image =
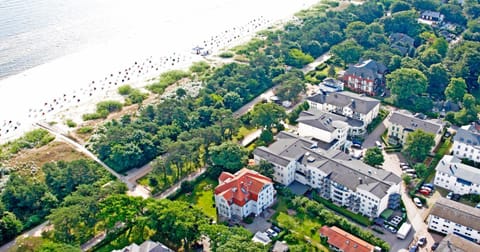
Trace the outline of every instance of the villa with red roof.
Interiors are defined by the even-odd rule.
[[[377,248],[371,244],[343,230],[335,226],[331,227],[326,226],[322,226],[320,230],[320,237],[327,237],[327,242],[333,251],[344,252],[369,252],[380,251],[380,248]]]
[[[271,179],[255,171],[244,168],[234,174],[227,172],[222,172],[219,178],[219,184],[215,189],[215,204],[219,215],[229,219],[234,218],[244,218],[251,214],[257,216],[264,210],[273,204],[276,192]]]

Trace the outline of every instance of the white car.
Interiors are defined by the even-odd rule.
[[[377,148],[382,149],[383,147],[381,143],[382,142],[376,141],[375,143],[376,147],[379,147]]]
[[[420,199],[416,197],[414,198],[413,199],[413,200],[416,206],[420,208],[424,207],[423,206],[423,205]]]

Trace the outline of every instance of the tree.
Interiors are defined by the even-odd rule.
[[[421,31],[421,25],[417,22],[418,14],[413,9],[408,11],[403,11],[395,13],[383,19],[382,20],[384,24],[384,29],[387,34],[399,32],[397,33],[404,33],[412,37],[416,37]]]
[[[269,130],[276,126],[280,124],[280,122],[286,118],[286,113],[284,108],[274,103],[263,103],[261,104],[257,104],[250,113],[252,117],[252,124],[256,126],[263,127]]]
[[[477,120],[478,120],[478,109],[476,105],[476,100],[474,96],[468,93],[464,95],[463,100],[463,108],[459,111],[454,114],[454,122],[459,125],[465,125]]]
[[[14,214],[10,212],[3,212],[1,217],[0,220],[0,244],[3,244],[3,242],[8,241],[13,238],[21,231],[23,226],[21,222],[16,218],[15,214]]]
[[[444,97],[444,91],[449,82],[449,78],[447,70],[442,64],[434,64],[429,67],[427,76],[429,85],[428,86],[427,90],[428,92],[431,96],[440,98]]]
[[[451,78],[450,82],[445,90],[445,95],[448,99],[452,101],[457,102],[461,101],[464,96],[466,93],[467,86],[465,80],[462,78]]]
[[[225,107],[233,111],[235,111],[243,105],[243,98],[237,93],[232,91],[225,94],[225,96],[223,98],[223,103]]]
[[[422,63],[426,66],[429,67],[430,65],[440,63],[442,59],[442,57],[438,52],[438,51],[432,48],[429,48],[427,49],[421,53],[419,58]]]
[[[441,56],[441,57],[445,57],[448,51],[448,43],[445,38],[441,37],[440,38],[436,38],[431,46],[431,48],[436,50]]]
[[[258,141],[257,146],[266,146],[273,142],[274,138],[274,137],[273,133],[269,130],[265,130],[267,129],[263,130],[262,131],[259,137],[259,143]]]
[[[146,203],[141,197],[133,197],[125,195],[112,195],[103,200],[100,204],[100,211],[99,216],[104,222],[107,228],[111,230],[119,223],[124,223],[128,230],[127,233],[127,237],[130,238],[131,231],[134,225],[136,225],[139,219],[143,213],[143,209]]]
[[[305,65],[314,61],[314,58],[310,55],[303,53],[302,50],[295,48],[291,49],[290,50],[286,57],[285,62],[286,64],[297,68],[301,68]]]
[[[344,65],[345,66],[346,66],[351,63],[357,63],[360,58],[363,52],[363,47],[359,45],[356,41],[352,39],[348,39],[336,45],[331,48],[331,52],[343,61]]]
[[[369,148],[365,153],[365,155],[363,161],[367,164],[376,167],[374,166],[379,166],[383,164],[384,162],[384,158],[381,150],[377,147],[372,147],[374,148]]]
[[[415,130],[415,131],[408,134],[404,148],[405,153],[411,158],[417,161],[423,161],[431,150],[435,143],[434,138],[435,138],[434,134],[425,132],[420,129]]]
[[[423,163],[418,163],[414,165],[414,169],[415,169],[417,175],[421,178],[423,178],[428,175],[428,170],[427,166]]]
[[[410,4],[404,1],[394,1],[396,2],[392,3],[390,7],[391,13],[395,13],[397,12],[410,10],[411,7]]]
[[[178,88],[176,91],[176,95],[178,98],[182,98],[186,96],[187,94],[186,90],[182,88]]]
[[[254,170],[262,174],[263,175],[273,179],[274,169],[274,165],[271,163],[267,161],[263,160],[261,160],[259,164],[251,166],[250,169]]]
[[[461,25],[465,25],[467,24],[467,20],[464,14],[461,6],[452,4],[442,4],[440,8],[439,7],[439,12],[445,16],[444,20],[450,22],[455,23]]]
[[[213,146],[208,149],[211,164],[214,166],[226,171],[233,173],[244,167],[246,159],[246,150],[238,144],[229,141],[225,142],[218,146]]]
[[[331,77],[335,77],[336,73],[335,67],[332,63],[331,65],[330,63],[328,71],[328,76]]]
[[[387,76],[387,85],[390,89],[392,94],[396,97],[397,104],[408,101],[412,98],[414,99],[417,96],[425,92],[427,88],[427,79],[425,75],[421,72],[415,69],[407,68],[401,68],[396,70]]]

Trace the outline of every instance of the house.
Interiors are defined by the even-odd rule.
[[[411,37],[405,34],[401,33],[393,33],[389,36],[390,46],[391,48],[398,49],[401,53],[404,56],[411,53],[415,51],[414,43],[414,39]]]
[[[327,92],[331,93],[332,92],[336,92],[343,91],[344,89],[344,83],[341,81],[333,78],[327,77],[329,78],[325,78],[320,84],[319,82],[319,90],[324,91],[322,92]]]
[[[435,251],[438,252],[463,252],[480,251],[480,245],[462,238],[456,235],[452,234],[447,234],[441,241]]]
[[[273,187],[273,183],[271,179],[255,171],[244,168],[234,174],[223,171],[219,177],[219,184],[215,189],[215,204],[219,215],[229,219],[234,218],[244,218],[251,214],[258,215],[264,210],[273,204],[276,192],[276,191]]]
[[[395,111],[390,115],[389,120],[390,124],[388,128],[388,132],[389,142],[393,144],[398,144],[405,145],[407,138],[408,134],[418,129],[420,129],[425,132],[434,134],[435,146],[440,142],[442,135],[443,129],[443,125],[441,121],[435,120],[430,120],[419,118],[419,116],[415,116],[405,111]]]
[[[437,201],[430,212],[428,219],[428,228],[435,231],[445,234],[454,234],[474,242],[480,242],[480,209],[476,208],[451,200],[441,197]]]
[[[434,184],[440,187],[444,188],[453,192],[454,193],[462,195],[467,194],[480,194],[480,169],[464,164],[463,165],[459,158],[449,155],[445,155],[437,165],[436,168],[436,173],[434,181]]]
[[[148,240],[139,245],[135,244],[137,243],[132,243],[132,244],[122,249],[118,250],[114,250],[111,252],[172,252],[174,251],[170,249],[164,245],[158,242],[154,242],[150,240]]]
[[[377,248],[373,245],[345,231],[335,226],[331,227],[326,226],[322,226],[320,230],[320,236],[326,238],[329,246],[331,250],[341,252],[368,252],[381,251],[381,249]]]
[[[272,252],[287,252],[289,251],[289,247],[287,243],[283,241],[283,242],[277,240],[274,245],[273,250],[272,248]]]
[[[425,11],[423,11],[420,15],[420,19],[428,21],[432,21],[436,23],[443,21],[444,15],[443,15],[439,12],[427,10]]]
[[[347,135],[354,136],[363,135],[366,131],[366,125],[361,120],[346,117],[328,112],[321,111],[316,109],[308,109],[310,110],[301,112],[298,119],[298,135],[305,137],[312,137],[323,146],[326,146],[324,150],[334,149],[338,149],[343,146],[344,146],[347,140]]]
[[[313,96],[307,97],[307,101],[311,108],[314,108],[321,111],[329,112],[345,116],[351,118],[363,121],[367,125],[371,123],[378,115],[380,108],[380,101],[366,96],[362,94],[358,94],[346,91],[341,92],[327,93],[320,93]]]
[[[276,141],[268,147],[258,147],[253,151],[255,163],[259,163],[262,160],[272,163],[274,167],[273,180],[286,186],[296,181],[317,190],[320,196],[331,201],[336,204],[347,208],[353,212],[359,213],[369,217],[378,217],[381,212],[388,208],[393,208],[399,204],[400,198],[399,194],[401,178],[390,172],[372,167],[359,160],[353,159],[343,152],[336,150],[325,151],[318,148],[315,141],[281,131],[276,137]]]
[[[352,90],[359,93],[364,93],[373,96],[377,95],[384,91],[385,78],[384,76],[387,71],[386,66],[381,63],[375,61],[371,59],[368,59],[354,65],[350,65],[343,75],[343,80],[345,84]]]
[[[252,239],[253,242],[262,243],[260,244],[266,245],[270,243],[271,241],[271,240],[266,232],[262,232],[258,231],[259,232],[256,232]]]
[[[458,129],[453,139],[454,140],[453,145],[453,155],[459,158],[464,159],[464,158],[475,162],[480,162],[480,122],[478,121],[469,125],[465,125]]]

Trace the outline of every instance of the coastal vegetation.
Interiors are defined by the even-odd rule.
[[[37,148],[45,145],[54,140],[55,136],[52,135],[47,131],[43,129],[36,129],[29,132],[25,133],[25,135],[11,142],[5,143],[7,144],[0,145],[0,161],[8,158],[12,155],[15,154],[24,149],[28,149]]]
[[[147,86],[147,89],[153,93],[158,94],[162,94],[168,86],[172,85],[173,84],[183,78],[186,78],[190,76],[190,73],[180,70],[172,70],[162,73],[160,76],[158,82],[155,83]]]
[[[82,115],[82,117],[84,121],[93,120],[104,118],[105,118],[111,113],[120,111],[123,107],[123,103],[116,101],[102,101],[96,104],[96,112],[94,113],[86,114]]]

